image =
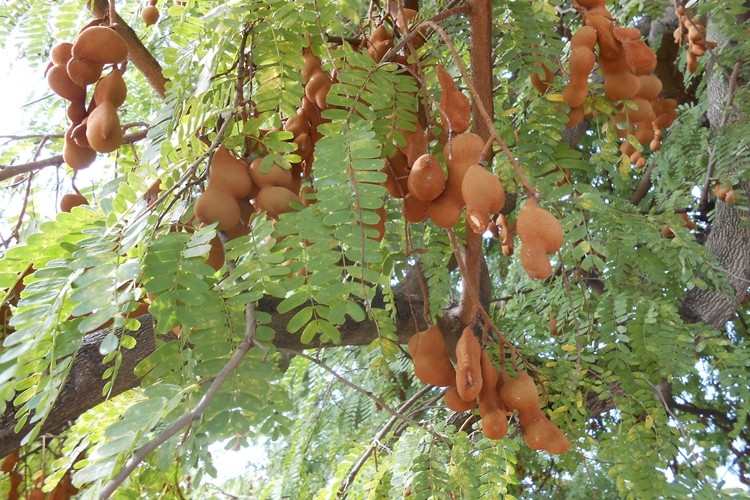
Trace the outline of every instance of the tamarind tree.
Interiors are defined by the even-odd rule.
[[[1,137],[0,313],[0,492],[11,498],[130,495],[179,497],[215,495],[216,446],[262,448],[269,462],[231,486],[232,494],[264,498],[321,498],[678,497],[730,495],[750,486],[750,371],[748,287],[750,283],[749,4],[743,0],[620,2],[596,0],[476,0],[137,2],[19,0],[0,7],[0,43],[38,73],[15,135]],[[504,395],[501,386],[522,377],[532,388],[533,418]],[[444,388],[425,384],[414,375],[413,359],[420,373],[439,371],[434,383],[466,384],[447,408]],[[429,355],[415,355],[414,334],[427,331],[439,342]],[[532,422],[549,422],[559,439],[531,435]]]

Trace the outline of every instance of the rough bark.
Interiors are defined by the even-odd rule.
[[[707,250],[718,259],[720,270],[725,273],[735,296],[728,296],[723,292],[710,289],[701,290],[693,289],[688,293],[681,309],[681,314],[684,320],[690,322],[702,321],[717,328],[723,328],[724,324],[733,317],[739,304],[748,297],[748,288],[750,284],[750,226],[743,218],[743,214],[735,205],[716,201],[715,218],[705,244]],[[730,86],[738,87],[738,82],[730,82],[730,76],[713,62],[707,65],[708,105],[708,119],[712,132],[716,133],[722,128],[733,123],[746,120],[746,117],[738,115],[730,99],[733,92]],[[746,195],[750,192],[750,181],[742,181],[733,189],[740,190]],[[716,33],[708,22],[708,39],[720,41],[720,33]],[[727,175],[729,172],[717,172],[718,175]]]

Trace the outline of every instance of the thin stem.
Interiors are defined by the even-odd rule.
[[[243,340],[230,359],[214,378],[212,384],[193,410],[174,422],[157,436],[142,447],[132,456],[113,479],[109,481],[101,491],[99,497],[101,499],[109,498],[120,484],[125,480],[146,457],[146,456],[201,416],[210,403],[218,393],[221,386],[226,379],[239,364],[244,356],[255,343],[256,324],[254,303],[249,303],[246,307],[246,313],[247,323]]]

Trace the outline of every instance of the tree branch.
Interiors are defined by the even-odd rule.
[[[60,167],[64,162],[62,155],[58,155],[51,157],[27,163],[15,165],[6,166],[0,169],[0,182],[16,176],[42,169],[48,167],[53,166]],[[123,144],[132,144],[146,138],[147,134],[147,129],[124,135],[123,140]]]

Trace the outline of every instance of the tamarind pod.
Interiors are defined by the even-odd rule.
[[[461,398],[465,401],[472,401],[477,398],[481,390],[483,383],[481,368],[481,355],[482,349],[471,327],[466,327],[463,332],[456,346],[456,384],[457,390]]]

